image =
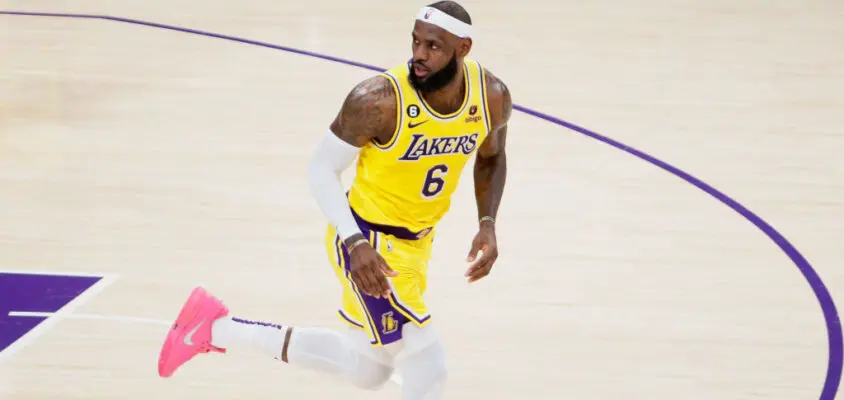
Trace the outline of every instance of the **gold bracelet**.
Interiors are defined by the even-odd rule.
[[[350,254],[357,247],[365,243],[368,243],[368,239],[362,238],[356,241],[349,246],[348,247],[347,252]]]
[[[495,224],[495,220],[493,217],[489,216],[483,216],[479,221],[479,223],[483,223],[485,221],[489,221],[493,224]]]

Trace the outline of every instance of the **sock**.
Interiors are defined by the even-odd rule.
[[[285,338],[289,327],[266,322],[252,321],[234,317],[224,317],[215,321],[212,326],[212,345],[225,349],[237,351],[243,349],[257,352],[280,359]]]

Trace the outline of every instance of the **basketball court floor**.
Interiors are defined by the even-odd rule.
[[[439,227],[427,297],[446,347],[451,375],[449,399],[732,399],[833,400],[838,392],[842,362],[840,311],[844,293],[844,9],[839,2],[820,0],[607,1],[465,0],[477,31],[472,55],[507,83],[518,106],[510,124],[508,183],[497,226],[501,256],[489,278],[469,286],[463,278],[464,260],[476,227],[471,171],[468,167],[450,213]],[[237,315],[289,324],[343,328],[335,313],[340,293],[321,243],[326,223],[308,191],[304,165],[350,89],[357,81],[410,58],[412,18],[424,1],[204,1],[0,0],[0,300],[0,399],[398,399],[400,381],[377,393],[360,392],[324,377],[248,353],[199,357],[167,381],[156,376],[157,354],[171,320],[192,288],[201,284],[222,298]]]

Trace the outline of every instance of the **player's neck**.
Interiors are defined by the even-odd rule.
[[[427,104],[440,114],[450,114],[455,112],[463,105],[466,90],[464,70],[461,64],[457,73],[451,81],[444,87],[435,91],[423,93],[421,94]]]

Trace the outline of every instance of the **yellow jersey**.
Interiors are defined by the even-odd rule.
[[[381,73],[392,83],[398,99],[396,131],[390,141],[383,145],[372,141],[361,149],[356,167],[356,175],[348,194],[351,207],[360,218],[371,223],[404,228],[412,232],[427,232],[425,228],[433,228],[449,210],[451,198],[466,163],[485,139],[490,129],[484,70],[476,61],[464,58],[464,78],[465,92],[463,104],[452,114],[444,115],[433,110],[409,82],[410,69],[406,63]]]

